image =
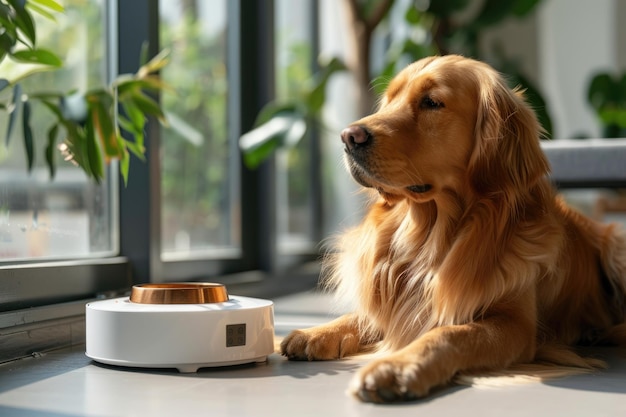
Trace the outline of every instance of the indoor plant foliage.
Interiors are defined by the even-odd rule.
[[[248,168],[255,168],[279,147],[292,147],[305,135],[312,122],[321,122],[320,117],[325,98],[325,89],[330,77],[337,71],[348,71],[353,75],[358,87],[356,104],[359,112],[363,117],[374,110],[377,95],[381,94],[395,73],[409,62],[415,61],[430,55],[441,55],[456,53],[480,59],[486,54],[478,45],[483,30],[497,25],[509,18],[523,18],[536,9],[541,0],[485,0],[478,9],[471,0],[454,0],[422,2],[410,1],[402,12],[408,35],[404,37],[395,37],[389,46],[380,70],[372,69],[370,56],[371,42],[375,32],[382,29],[388,36],[392,30],[387,18],[393,7],[401,7],[403,3],[393,0],[340,0],[345,11],[347,34],[347,39],[350,45],[344,58],[334,58],[321,63],[318,72],[309,84],[304,84],[302,90],[289,100],[279,100],[269,103],[259,112],[254,129],[242,136],[239,144]],[[552,123],[544,101],[540,93],[521,72],[516,62],[502,52],[498,45],[489,45],[492,58],[491,64],[506,75],[512,87],[520,85],[525,91],[526,97],[534,109],[548,137],[552,137]]]
[[[104,176],[104,166],[112,159],[118,159],[122,176],[127,183],[131,153],[144,160],[144,127],[147,116],[154,116],[163,122],[165,118],[159,103],[147,93],[161,91],[165,86],[156,74],[167,62],[167,53],[163,52],[147,62],[144,57],[140,62],[145,62],[135,74],[120,75],[107,86],[83,92],[26,91],[22,82],[38,72],[54,71],[64,64],[54,52],[38,47],[37,34],[33,12],[54,20],[54,14],[65,9],[54,0],[0,0],[0,64],[7,59],[16,64],[11,76],[0,75],[0,91],[3,100],[0,107],[8,116],[4,142],[7,147],[17,126],[21,124],[24,148],[29,172],[33,167],[35,156],[35,145],[40,139],[35,138],[30,124],[33,103],[38,102],[53,114],[53,123],[48,127],[45,143],[45,160],[52,178],[56,171],[55,153],[61,151],[66,159],[81,167],[88,176],[100,181]],[[122,114],[117,115],[118,108],[122,110]]]
[[[593,77],[589,84],[587,92],[588,102],[594,110],[599,121],[602,127],[602,137],[609,138],[622,138],[626,136],[626,72],[619,74],[614,74],[606,72],[600,72]]]

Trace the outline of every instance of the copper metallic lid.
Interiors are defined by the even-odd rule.
[[[148,304],[193,304],[218,303],[228,301],[229,298],[225,286],[217,283],[162,283],[160,284],[142,284],[134,285],[131,290],[130,301],[135,303]]]

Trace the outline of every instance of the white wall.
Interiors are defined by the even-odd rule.
[[[616,0],[547,0],[541,6],[538,16],[538,46],[540,85],[548,100],[555,130],[555,137],[566,138],[582,133],[592,136],[599,135],[600,129],[593,113],[587,103],[586,93],[588,84],[595,73],[602,71],[617,71],[618,49],[618,37],[617,26],[618,18]]]

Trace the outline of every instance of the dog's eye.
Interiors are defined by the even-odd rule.
[[[421,103],[420,102],[420,107],[426,109],[438,109],[444,107],[444,104],[436,101],[429,96],[425,96],[424,98],[423,96]]]

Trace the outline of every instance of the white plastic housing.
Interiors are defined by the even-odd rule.
[[[231,295],[228,301],[220,303],[194,304],[143,304],[130,302],[128,297],[93,302],[86,304],[86,355],[96,361],[107,364],[135,367],[162,368],[176,368],[181,372],[196,372],[199,368],[231,365],[254,362],[264,362],[274,350],[273,302],[266,300]]]

